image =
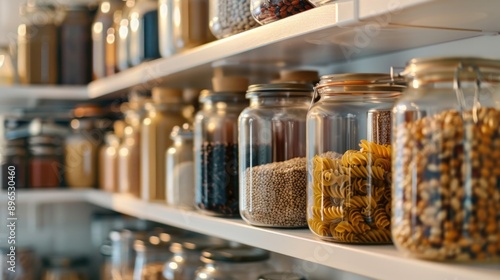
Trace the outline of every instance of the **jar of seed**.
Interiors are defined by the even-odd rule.
[[[253,28],[259,26],[259,25],[252,16],[250,9],[250,0],[209,0],[209,24],[211,32],[219,39],[245,31]]]
[[[306,0],[250,0],[251,5],[251,9],[253,17],[261,24],[267,24],[275,21],[281,19],[300,13],[313,8],[314,6],[310,1]]]
[[[240,187],[240,213],[244,220],[252,225],[289,228],[307,226],[306,213],[306,192],[307,188],[306,153],[306,117],[314,88],[310,85],[296,83],[256,84],[249,87],[246,96],[250,101],[250,106],[243,111],[239,118],[239,165]]]
[[[498,240],[500,236],[500,133],[500,59],[456,58],[443,58],[412,59],[403,73],[409,83],[405,96],[394,106],[394,147],[393,178],[394,190],[392,230],[394,241],[399,249],[414,256],[434,260],[453,260],[464,261],[471,260],[498,259],[500,255]]]
[[[391,242],[390,226],[391,204],[391,110],[404,87],[388,83],[392,80],[388,74],[339,74],[323,76],[315,89],[319,99],[309,110],[307,118],[307,131],[308,197],[308,207],[307,212],[308,224],[311,231],[323,240],[347,243],[362,243],[366,244]]]
[[[248,85],[248,79],[241,77],[218,77],[213,79],[213,91],[202,91],[200,98],[202,109],[196,114],[194,124],[195,181],[195,196],[196,208],[206,214],[221,216],[239,216],[239,207],[238,154],[238,124],[237,119],[241,111],[249,104],[244,95]]]

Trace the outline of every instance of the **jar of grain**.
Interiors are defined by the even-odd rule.
[[[196,114],[194,125],[194,135],[196,204],[196,208],[206,214],[221,216],[239,216],[239,207],[238,154],[238,124],[237,119],[241,111],[249,104],[244,95],[248,85],[248,79],[241,77],[218,77],[213,79],[213,91],[203,91],[200,96],[200,101],[203,109]]]
[[[367,244],[391,242],[390,225],[391,201],[391,110],[404,87],[391,84],[391,76],[384,74],[340,74],[323,76],[316,88],[319,100],[311,106],[307,118],[308,202],[307,217],[310,230],[323,240],[348,243],[362,243]]]
[[[33,141],[30,141],[30,158],[28,166],[28,175],[30,188],[56,188],[61,186],[62,178],[60,156],[54,146],[48,143],[55,142],[54,138],[46,136],[36,136],[36,137],[32,137]],[[42,138],[47,141],[44,143],[35,143],[34,138],[37,140],[41,140]]]
[[[209,23],[210,29],[214,36],[220,39],[232,35],[251,29],[259,25],[252,16],[250,9],[250,0],[209,0]]]
[[[500,93],[500,60],[452,57],[442,58],[412,59],[403,73],[409,84],[404,96],[394,107],[393,181],[394,189],[392,230],[394,242],[400,250],[417,257],[435,260],[455,260],[459,261],[496,259],[500,257],[498,238],[500,234],[500,167],[500,107],[498,100]]]
[[[246,96],[250,101],[250,106],[239,115],[239,155],[240,205],[240,213],[244,220],[252,225],[289,228],[307,226],[306,211],[307,198],[306,143],[306,118],[313,91],[313,87],[309,85],[296,83],[279,83],[275,84],[267,84],[253,85],[249,87]]]
[[[267,24],[275,21],[281,19],[300,13],[313,8],[314,6],[310,1],[306,0],[250,0],[251,5],[251,9],[253,17],[261,24]]]

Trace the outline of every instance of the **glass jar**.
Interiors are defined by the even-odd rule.
[[[147,200],[157,200],[166,201],[166,190],[165,183],[167,179],[166,174],[166,164],[165,153],[168,147],[172,145],[172,141],[169,137],[167,131],[172,131],[173,127],[177,125],[182,125],[186,120],[181,114],[183,105],[182,98],[182,91],[176,89],[155,87],[152,92],[153,102],[146,104],[147,114],[142,122],[141,131],[141,198]]]
[[[172,146],[167,150],[166,155],[167,180],[166,184],[167,192],[167,205],[187,209],[193,209],[195,204],[194,195],[194,166],[193,143],[193,131],[189,124],[185,123],[182,127],[176,126],[172,129],[171,138],[174,142]]]
[[[130,51],[130,61],[132,66],[136,66],[145,61],[152,60],[160,57],[159,43],[158,22],[158,1],[154,0],[136,0],[135,6],[130,11],[129,15],[130,35],[129,33],[130,43],[129,47]]]
[[[18,189],[27,187],[26,183],[27,165],[27,154],[24,139],[16,139],[7,141],[3,146],[0,153],[0,157],[1,173],[0,173],[2,185],[2,189],[6,189],[12,186]]]
[[[253,17],[261,24],[267,24],[274,21],[288,17],[313,8],[314,6],[310,1],[306,0],[250,0],[251,4],[251,9]]]
[[[109,237],[111,241],[111,270],[114,277],[113,279],[119,279],[130,280],[133,278],[134,264],[136,256],[135,252],[133,249],[134,241],[146,239],[147,235],[147,231],[141,231],[126,229],[122,230],[114,230],[110,232]]]
[[[60,26],[60,83],[71,85],[87,85],[91,80],[92,75],[91,64],[91,27],[92,21],[90,12],[87,6],[83,5],[72,5],[65,8],[65,16]]]
[[[196,272],[195,280],[225,280],[229,279],[248,280],[255,280],[260,274],[273,271],[272,267],[268,262],[270,256],[268,252],[262,249],[243,246],[237,247],[220,247],[203,250],[201,259],[205,266],[200,267]]]
[[[203,91],[199,98],[203,108],[195,115],[194,130],[194,141],[195,163],[196,208],[206,214],[222,216],[239,216],[238,150],[238,126],[237,119],[242,110],[249,104],[244,95],[248,85],[248,79],[240,77],[219,77],[213,79],[213,85],[214,91]]]
[[[92,62],[93,76],[95,80],[115,73],[114,69],[111,69],[106,61],[115,55],[111,46],[107,46],[108,34],[108,29],[113,29],[109,32],[114,34],[114,14],[122,5],[122,0],[102,0],[100,3],[99,8],[92,25]],[[114,46],[114,42],[110,45]]]
[[[60,142],[58,138],[47,136],[32,136],[29,140],[30,159],[28,165],[29,188],[55,188],[60,187],[63,179],[63,176],[61,168],[61,154],[58,148]]]
[[[152,236],[146,240],[136,240],[134,243],[134,250],[136,253],[133,278],[135,280],[162,280],[163,268],[165,262],[171,257],[171,253],[165,245],[157,236]]]
[[[253,17],[250,10],[250,0],[209,0],[209,24],[212,34],[219,39],[245,31],[253,28],[259,26]]]
[[[20,12],[23,23],[18,26],[18,70],[21,83],[28,84],[56,84],[58,80],[58,31],[56,19],[59,18],[55,9],[52,5],[41,4],[37,5],[31,1],[31,2],[25,5],[21,6]]]
[[[15,71],[13,63],[13,57],[8,46],[0,46],[0,85],[10,85],[14,83],[15,79]]]
[[[82,257],[76,257],[72,258],[66,257],[52,257],[50,258],[44,259],[44,266],[45,266],[43,275],[41,279],[44,280],[89,280],[88,270],[90,269],[89,264],[89,259]]]
[[[273,82],[271,83],[301,83],[308,84],[313,86],[317,84],[319,81],[318,71],[314,70],[281,70],[279,74],[279,79],[271,81]]]
[[[391,199],[391,109],[404,87],[390,84],[391,78],[385,74],[339,74],[323,76],[315,89],[321,98],[309,109],[307,120],[307,155],[309,175],[308,180],[308,203],[307,214],[309,227],[314,234],[324,240],[348,243],[362,243],[366,244],[391,242],[390,227]]]
[[[163,57],[168,57],[172,55],[203,44],[212,41],[214,38],[210,32],[208,25],[208,0],[159,0],[159,7],[160,11],[159,22],[159,36],[160,52]]]
[[[117,190],[118,171],[117,169],[118,151],[120,143],[119,137],[115,134],[109,131],[105,136],[104,145],[100,148],[99,155],[99,188],[105,191],[112,192]]]
[[[498,99],[500,91],[500,61],[487,59],[451,57],[442,58],[412,59],[403,73],[409,85],[404,96],[394,107],[393,182],[394,188],[392,230],[394,241],[398,249],[417,257],[434,260],[455,260],[460,261],[494,259],[498,260],[500,253],[497,237],[500,233],[500,210],[498,206],[500,165],[500,136],[499,132],[500,106]]]
[[[204,237],[192,237],[190,238],[185,238],[178,242],[173,242],[169,250],[174,254],[165,264],[163,272],[163,277],[167,280],[175,280],[194,279],[196,271],[203,263],[200,259],[202,251],[211,247],[227,245],[228,243],[222,240]]]
[[[123,71],[129,68],[130,64],[129,60],[130,52],[129,48],[130,42],[130,32],[129,15],[131,10],[135,5],[136,0],[123,0],[122,9],[118,19],[117,23],[115,23],[115,29],[117,34],[116,43],[116,59],[117,67],[119,71]]]
[[[97,182],[98,149],[101,143],[100,133],[95,134],[96,128],[94,127],[92,119],[73,119],[71,122],[73,133],[66,138],[65,145],[65,180],[69,187],[78,188],[85,188],[94,187]]]
[[[294,273],[288,272],[270,272],[272,273],[268,273],[260,275],[257,279],[258,280],[307,280],[306,278],[300,275]]]
[[[249,87],[246,96],[250,101],[250,106],[239,115],[239,169],[240,191],[240,214],[247,223],[259,226],[284,227],[307,227],[306,211],[307,199],[306,142],[306,122],[307,112],[311,102],[313,89],[310,85],[294,83],[282,83],[278,84],[269,84],[253,85]]]

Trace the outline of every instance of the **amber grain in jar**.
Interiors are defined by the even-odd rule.
[[[500,107],[498,100],[500,93],[500,60],[452,57],[442,58],[413,59],[409,62],[404,72],[409,86],[403,97],[394,107],[394,141],[393,182],[394,188],[392,232],[396,247],[410,255],[431,260],[453,260],[457,261],[498,260],[500,256],[498,241],[500,234],[500,191],[499,187],[500,165]]]
[[[55,188],[59,187],[62,180],[62,175],[60,172],[60,163],[59,158],[56,153],[56,151],[53,147],[45,146],[30,146],[31,159],[29,161],[29,182],[31,188]]]
[[[313,233],[324,240],[337,242],[374,244],[391,242],[390,226],[391,200],[391,108],[404,87],[390,84],[391,78],[384,74],[340,74],[323,76],[316,88],[320,98],[309,110],[307,120],[308,148],[307,152],[308,168],[308,205],[307,214],[309,227]]]

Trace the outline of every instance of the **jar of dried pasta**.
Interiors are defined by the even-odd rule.
[[[500,105],[500,59],[456,58],[443,58],[412,59],[403,73],[409,83],[405,96],[394,106],[394,148],[393,177],[394,191],[392,229],[395,244],[401,250],[417,257],[434,260],[456,260],[460,261],[494,259],[499,260],[500,248],[498,241],[500,237]]]
[[[307,211],[308,225],[312,232],[322,239],[329,241],[366,244],[391,242],[390,225],[391,201],[391,110],[404,87],[392,84],[391,76],[384,74],[343,74],[323,76],[317,85],[314,100],[319,100],[310,107],[307,118],[307,138],[308,186],[308,207]]]

